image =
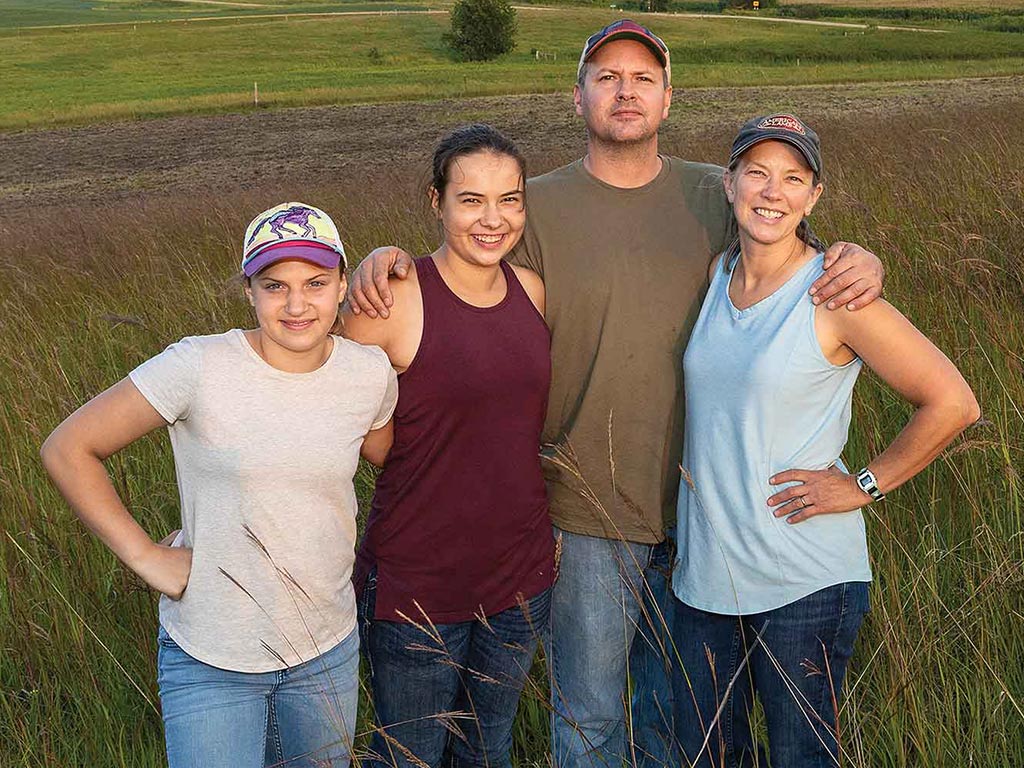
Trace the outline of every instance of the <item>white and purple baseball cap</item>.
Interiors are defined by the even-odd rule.
[[[300,259],[328,269],[340,268],[344,271],[347,266],[345,254],[338,230],[328,215],[318,208],[299,202],[287,202],[265,211],[254,218],[247,228],[243,244],[242,271],[246,277],[251,277],[263,269],[277,262],[290,259]]]

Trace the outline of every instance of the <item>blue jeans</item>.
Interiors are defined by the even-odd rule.
[[[678,602],[675,609],[675,644],[684,671],[674,675],[677,734],[684,756],[697,767],[769,766],[780,768],[815,768],[840,765],[837,720],[843,680],[859,628],[868,609],[868,583],[850,582],[828,587],[773,611],[739,617],[705,612]],[[750,718],[755,695],[761,699],[767,725],[770,763],[751,733]]]
[[[547,634],[550,606],[550,589],[524,603],[483,619],[449,624],[413,624],[374,619],[376,572],[371,572],[359,598],[360,626],[364,653],[368,662],[377,726],[365,765],[404,768],[414,766],[484,766],[509,768],[513,726],[518,702],[539,643]]]
[[[169,768],[262,768],[269,765],[308,768],[330,766],[341,768],[349,766],[355,726],[358,691],[358,633],[354,630],[332,649],[303,664],[278,671],[262,673],[235,672],[207,665],[184,652],[161,626],[158,638],[158,680],[163,716]]]
[[[669,679],[671,610],[673,603],[670,587],[673,543],[669,540],[656,545],[632,543],[576,534],[555,529],[562,542],[559,575],[553,590],[551,638],[549,652],[552,680],[552,759],[557,768],[633,765],[675,765],[672,754],[672,694]],[[628,697],[627,678],[633,682],[632,702]]]

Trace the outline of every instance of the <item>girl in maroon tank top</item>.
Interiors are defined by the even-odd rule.
[[[525,223],[524,164],[514,144],[489,126],[471,125],[448,134],[435,151],[431,200],[445,238],[436,252],[417,262],[414,276],[391,284],[395,303],[387,320],[345,314],[345,332],[351,339],[383,347],[400,375],[394,442],[378,484],[356,567],[362,644],[369,663],[378,730],[373,738],[371,764],[394,766],[446,764],[508,766],[515,709],[538,642],[547,628],[550,590],[554,576],[554,546],[538,452],[550,378],[549,332],[543,318],[543,283],[536,274],[502,261],[521,237]],[[451,712],[468,712],[469,718],[452,718]]]

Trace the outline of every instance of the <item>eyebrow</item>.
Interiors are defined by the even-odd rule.
[[[457,194],[457,197],[471,196],[480,197],[486,197],[486,194],[480,192],[468,191],[464,191]],[[503,197],[516,194],[523,194],[523,190],[519,188],[515,189],[516,190],[501,193],[499,196]]]

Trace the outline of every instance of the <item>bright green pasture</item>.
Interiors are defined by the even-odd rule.
[[[107,24],[161,21],[230,16],[312,12],[316,13],[361,10],[383,10],[405,7],[411,8],[422,5],[422,0],[406,0],[402,2],[345,0],[0,0],[0,29],[42,26]]]
[[[447,24],[446,14],[248,19],[0,32],[0,128],[9,129],[181,113],[251,109],[255,82],[259,86],[260,106],[371,102],[567,90],[574,76],[579,47],[589,32],[612,17],[610,10],[579,9],[520,11],[518,46],[513,53],[487,64],[454,62],[440,41]],[[721,17],[703,19],[660,17],[647,19],[672,47],[675,86],[778,84],[911,79],[1024,72],[1024,35],[964,29],[944,34],[847,29]],[[533,50],[552,55],[536,59]]]

